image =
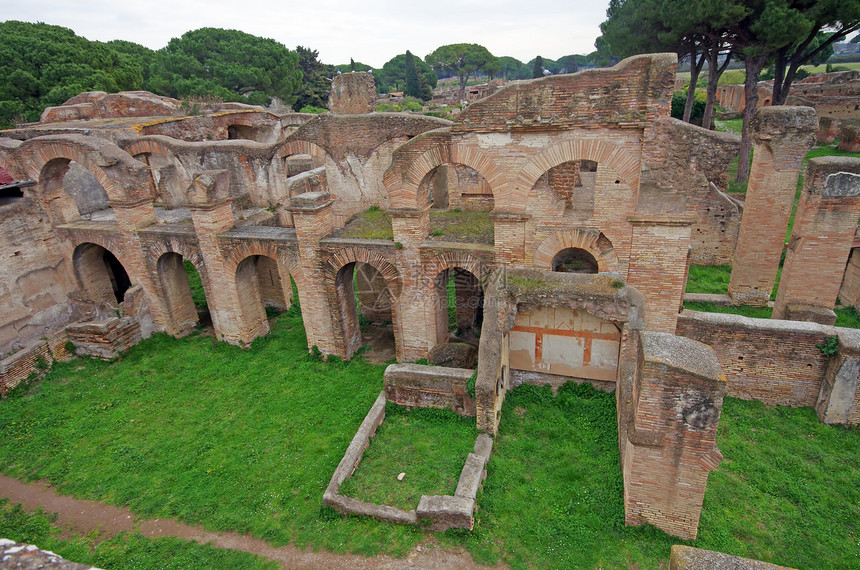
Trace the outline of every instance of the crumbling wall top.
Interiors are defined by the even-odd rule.
[[[676,54],[662,53],[636,56],[623,60],[614,67],[585,70],[577,73],[513,82],[494,94],[471,105],[455,122],[454,132],[483,131],[506,131],[512,129],[544,129],[610,126],[629,128],[641,127],[659,117],[668,118],[677,61]]]
[[[375,111],[376,105],[376,93],[375,82],[372,74],[365,72],[354,72],[337,76],[333,78],[329,99],[329,108],[333,114],[354,114],[369,113]]]

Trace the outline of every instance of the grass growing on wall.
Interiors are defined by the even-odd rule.
[[[276,545],[289,543],[340,552],[404,554],[428,536],[416,528],[339,515],[321,507],[322,493],[348,445],[382,387],[382,367],[358,360],[322,362],[308,355],[301,318],[292,311],[277,318],[270,333],[245,350],[195,335],[176,340],[159,334],[126,352],[118,362],[80,360],[55,365],[49,375],[0,403],[0,471],[27,480],[46,479],[64,493],[130,507],[138,516],[175,518],[210,529],[246,532]],[[549,389],[524,385],[508,393],[486,485],[479,494],[476,530],[435,534],[444,545],[466,547],[478,561],[509,564],[512,568],[660,568],[666,566],[671,545],[680,542],[655,529],[624,527],[614,396],[585,386],[567,385],[554,397]],[[860,432],[817,423],[813,411],[770,408],[727,398],[717,440],[727,460],[710,478],[697,545],[803,568],[850,568],[856,566],[860,459]],[[448,425],[410,414],[410,433]],[[472,446],[474,424],[460,429],[454,418],[444,437],[453,438],[464,429]],[[220,567],[243,567],[241,563],[222,563]]]
[[[386,417],[365,452],[362,461],[353,476],[341,486],[341,493],[357,499],[408,510],[417,508],[421,495],[453,495],[456,489],[460,473],[467,457],[472,450],[478,434],[474,418],[464,418],[449,410],[426,408],[410,409],[389,402],[386,407]],[[400,472],[406,473],[402,481],[396,480]]]
[[[53,552],[73,562],[92,565],[107,570],[123,570],[129,568],[158,568],[162,569],[207,568],[217,569],[231,568],[276,570],[279,566],[275,563],[248,553],[218,548],[172,537],[148,538],[138,534],[122,533],[100,543],[95,536],[64,533],[55,525],[56,516],[41,510],[27,511],[17,504],[10,504],[7,499],[0,498],[0,536],[12,540],[34,544],[45,550]]]

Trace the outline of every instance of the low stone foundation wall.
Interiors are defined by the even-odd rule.
[[[71,359],[72,355],[67,349],[68,337],[64,331],[59,331],[31,346],[16,352],[0,361],[0,397],[5,398],[8,392],[34,376],[40,376],[48,370],[53,361],[65,361]]]
[[[475,497],[480,486],[486,476],[485,466],[491,456],[493,443],[491,438],[485,434],[478,435],[473,451],[468,456],[460,476],[455,495],[433,496],[422,495],[417,509],[408,511],[388,506],[376,504],[344,496],[339,493],[340,486],[352,475],[360,463],[364,452],[379,426],[384,421],[386,400],[385,392],[381,392],[362,423],[335,471],[323,496],[323,503],[339,512],[369,516],[378,520],[404,524],[420,524],[427,530],[440,531],[452,528],[474,528]]]
[[[142,340],[141,327],[139,321],[135,318],[126,317],[120,318],[114,317],[106,320],[70,324],[66,328],[67,337],[75,346],[75,354],[109,360],[117,357],[121,353]]]
[[[476,415],[474,398],[467,394],[467,383],[474,373],[472,369],[420,365],[416,364],[392,364],[387,367],[384,374],[384,390],[386,399],[403,406],[445,408],[451,409],[461,416],[472,417]]]

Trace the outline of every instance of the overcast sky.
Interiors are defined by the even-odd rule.
[[[447,0],[390,1],[380,0],[308,0],[304,1],[220,0],[146,0],[135,2],[111,0],[0,0],[0,18],[61,25],[88,39],[104,41],[123,38],[156,49],[187,31],[203,27],[229,28],[276,40],[293,49],[299,45],[318,50],[322,62],[330,64],[348,63],[350,58],[377,67],[408,49],[422,58],[439,46],[454,43],[479,43],[497,56],[513,56],[525,62],[538,55],[552,59],[573,53],[586,54],[592,52],[609,0],[461,0],[454,2]]]

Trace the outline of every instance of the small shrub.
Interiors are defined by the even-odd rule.
[[[470,398],[476,398],[476,389],[477,369],[466,383],[466,391]]]
[[[403,244],[401,242],[396,242],[395,244],[395,248],[399,250],[404,248]]]
[[[377,105],[376,112],[399,112],[403,109],[399,105],[388,103],[384,103]]]
[[[823,355],[828,356],[835,356],[838,352],[838,336],[829,336],[821,343],[816,343],[816,347],[820,350]]]
[[[317,107],[310,105],[306,105],[299,110],[300,113],[305,113],[320,114],[328,112],[328,109]]]

